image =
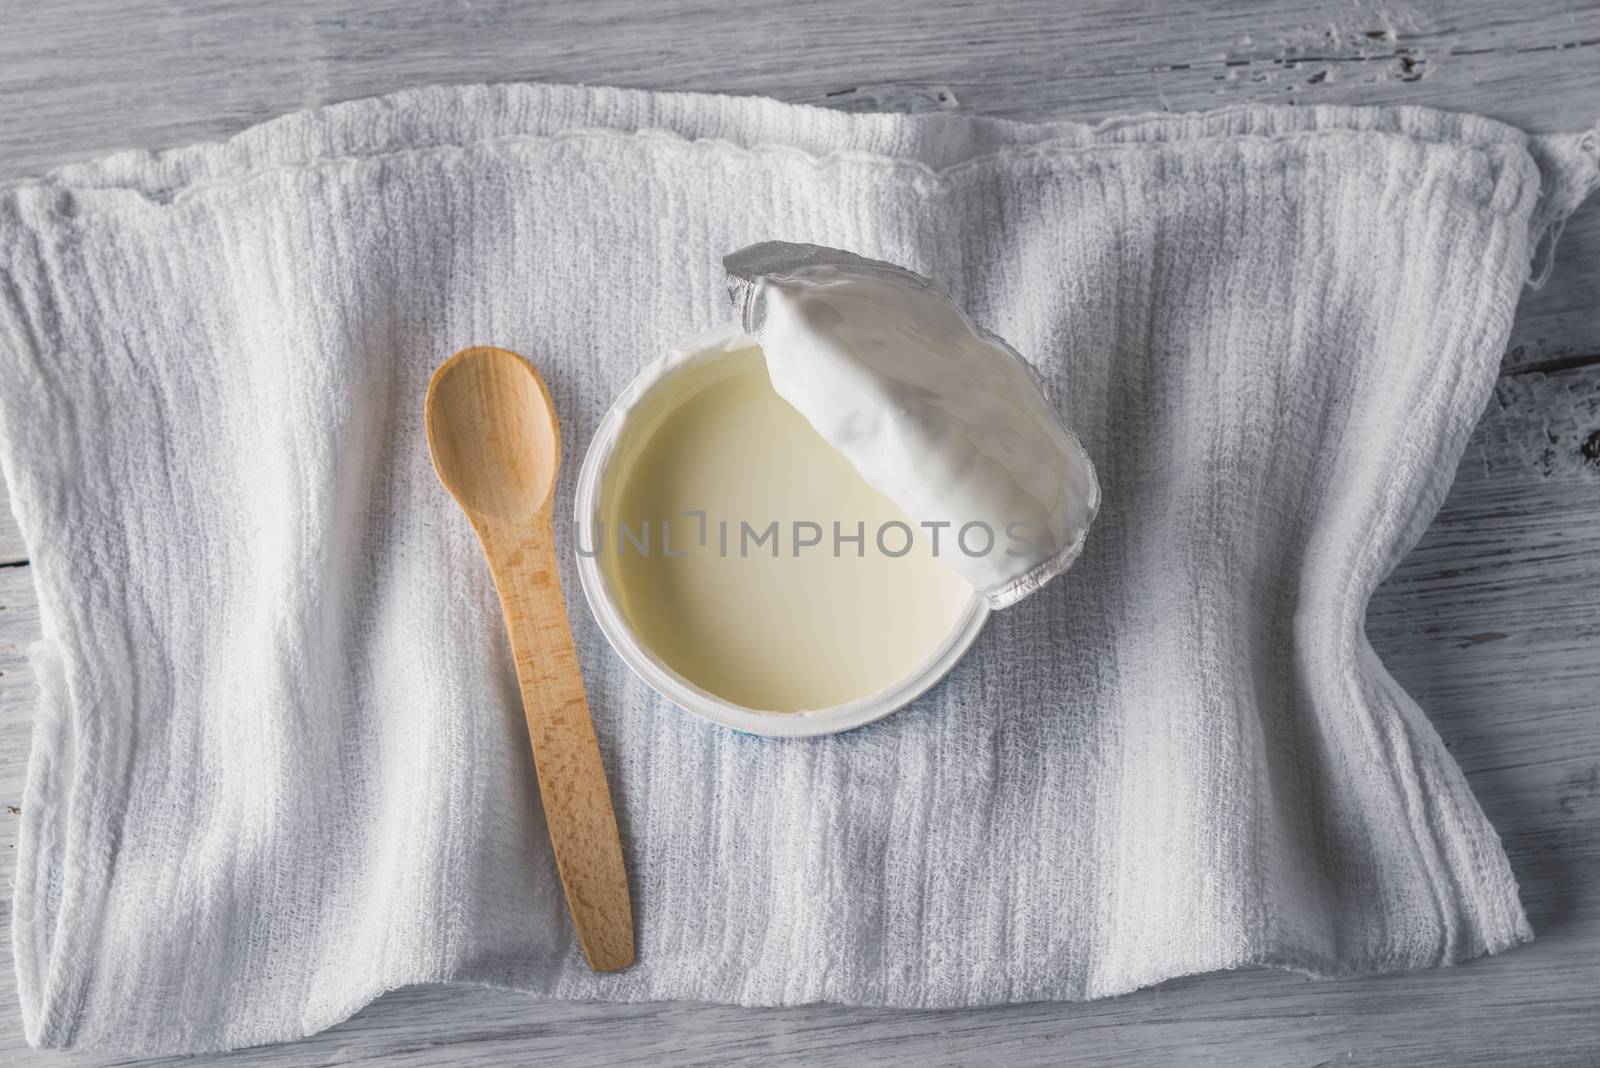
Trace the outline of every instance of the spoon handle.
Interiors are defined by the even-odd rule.
[[[516,665],[541,798],[555,858],[579,942],[592,969],[611,972],[632,965],[635,955],[631,903],[615,816],[567,618],[556,561],[550,511],[547,505],[529,523],[482,525],[478,530],[494,577]]]

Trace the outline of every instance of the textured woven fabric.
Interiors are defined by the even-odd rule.
[[[27,1034],[34,1043],[185,1052],[292,1038],[339,1022],[388,987],[440,979],[507,985],[550,997],[955,1005],[1110,995],[1181,974],[1262,963],[1323,975],[1431,966],[1503,949],[1531,937],[1502,848],[1423,713],[1386,673],[1362,633],[1368,596],[1430,522],[1488,392],[1538,240],[1595,182],[1594,136],[1535,139],[1485,119],[1413,109],[1251,109],[1083,126],[1015,124],[956,116],[851,116],[757,100],[536,86],[424,90],[277,119],[222,145],[115,157],[0,190],[0,457],[33,562],[45,635],[34,655],[40,693],[16,887],[14,939]],[[562,576],[633,879],[640,961],[629,972],[593,976],[577,952],[550,857],[496,597],[469,526],[431,474],[420,406],[429,372],[457,347],[495,343],[538,359],[566,430],[557,533],[570,560],[572,482],[593,427],[623,384],[674,341],[728,318],[719,256],[767,237],[845,247],[927,273],[1033,361],[1102,473],[1105,508],[1074,570],[993,622],[946,683],[882,724],[826,740],[766,741],[713,727],[655,698],[605,646],[568,566]]]

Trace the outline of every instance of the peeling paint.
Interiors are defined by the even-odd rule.
[[[1584,441],[1579,450],[1582,457],[1587,465],[1600,469],[1600,429],[1595,429]]]

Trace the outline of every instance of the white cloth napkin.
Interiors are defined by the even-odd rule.
[[[851,116],[757,100],[544,86],[422,90],[289,116],[217,145],[114,157],[0,189],[0,459],[33,561],[45,635],[33,658],[41,687],[15,894],[15,943],[27,1036],[40,1045],[190,1052],[287,1039],[337,1023],[388,988],[439,979],[505,985],[552,997],[954,1005],[1106,996],[1183,974],[1262,963],[1322,975],[1430,966],[1503,949],[1531,937],[1502,848],[1423,713],[1389,677],[1362,633],[1367,597],[1430,522],[1489,390],[1536,243],[1596,182],[1595,136],[1534,139],[1483,118],[1414,109],[1260,108],[1080,124],[1023,125],[957,116]],[[927,273],[1035,362],[1102,472],[1105,508],[1075,569],[993,623],[945,684],[881,725],[818,741],[766,741],[713,727],[653,697],[603,643],[569,567],[562,576],[632,873],[640,960],[621,975],[591,975],[576,949],[549,853],[498,608],[472,532],[430,471],[420,412],[427,375],[451,351],[475,342],[529,353],[546,372],[566,431],[558,533],[569,556],[571,483],[597,419],[633,373],[675,341],[727,318],[719,256],[767,237],[842,246]]]

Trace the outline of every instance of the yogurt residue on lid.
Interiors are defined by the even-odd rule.
[[[946,294],[906,268],[819,246],[767,241],[732,253],[724,261],[745,331],[759,339],[773,388],[872,485],[940,542],[939,554],[996,609],[1016,603],[1068,568],[1077,557],[1100,504],[1100,488],[1085,450],[1051,406],[1032,367],[1003,340],[976,327]]]

